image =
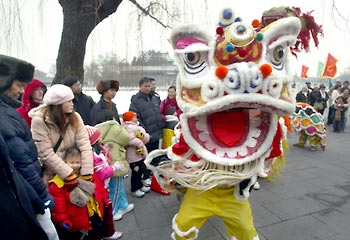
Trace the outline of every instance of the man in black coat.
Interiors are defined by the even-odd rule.
[[[50,214],[46,208],[52,208],[54,204],[53,198],[48,193],[45,185],[41,177],[41,166],[38,157],[37,149],[34,142],[28,125],[22,117],[15,109],[23,104],[18,100],[20,95],[24,92],[25,85],[32,80],[34,72],[34,66],[24,61],[8,56],[0,55],[0,133],[6,144],[9,156],[13,162],[14,167],[27,183],[27,188],[33,192],[32,199],[32,206],[35,214]],[[56,230],[51,229],[54,235]]]
[[[140,125],[150,134],[150,141],[146,145],[149,152],[159,148],[159,141],[163,135],[163,123],[160,111],[160,98],[155,93],[151,91],[151,78],[143,77],[139,82],[139,92],[132,96],[130,105],[129,110],[134,111],[137,115],[138,120]]]
[[[73,102],[75,111],[79,113],[81,116],[83,120],[85,125],[93,125],[90,116],[91,111],[95,104],[94,99],[93,101],[92,97],[87,95],[82,92],[82,86],[80,81],[78,77],[72,76],[67,78],[66,78],[63,83],[65,85],[71,88],[74,95],[74,99],[72,100]]]
[[[13,164],[13,162],[9,155],[8,148],[2,135],[0,133],[0,203],[0,212],[1,216],[0,221],[0,233],[1,239],[6,240],[20,239],[23,240],[47,240],[48,238],[38,222],[37,222],[33,208],[37,204],[38,196],[33,189],[16,169]],[[38,206],[40,209],[40,202]]]

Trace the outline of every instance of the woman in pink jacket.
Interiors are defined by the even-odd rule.
[[[123,122],[122,126],[126,129],[129,134],[131,140],[127,146],[126,157],[131,169],[131,191],[133,196],[141,198],[146,193],[150,191],[150,186],[144,186],[142,182],[142,176],[143,172],[146,168],[144,160],[148,153],[145,144],[149,142],[150,137],[143,127],[139,126],[136,113],[132,111],[123,113]]]

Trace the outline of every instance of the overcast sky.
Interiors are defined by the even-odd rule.
[[[214,35],[219,11],[225,4],[230,4],[236,15],[241,17],[243,21],[250,22],[254,19],[260,19],[263,11],[273,7],[283,6],[300,7],[303,12],[314,11],[313,15],[318,23],[323,25],[325,35],[320,41],[319,49],[311,48],[311,52],[298,55],[298,60],[294,63],[296,75],[300,75],[301,65],[309,66],[308,76],[316,76],[318,61],[325,61],[328,53],[330,53],[339,60],[338,65],[338,73],[350,66],[350,24],[342,18],[350,19],[350,8],[345,0],[335,0],[336,9],[332,8],[333,0],[246,0],[242,1],[232,0],[178,0],[177,3],[185,15],[177,22],[170,23],[174,26],[192,22],[206,26]],[[20,3],[20,16],[22,24],[18,25],[16,20],[11,20],[16,23],[11,26],[16,34],[11,33],[14,39],[10,48],[5,44],[4,36],[0,36],[0,53],[10,55],[21,58],[31,62],[39,69],[48,72],[56,60],[61,35],[63,18],[62,9],[57,0],[16,0]],[[152,20],[145,20],[142,32],[137,31],[137,12],[135,7],[126,0],[124,0],[117,12],[99,24],[90,36],[87,45],[85,63],[89,63],[92,59],[96,59],[100,54],[111,53],[116,53],[120,59],[125,59],[129,61],[142,50],[146,51],[152,49],[159,51],[169,51],[167,40],[168,32]],[[22,26],[23,40],[17,32],[17,26]],[[0,21],[7,22],[3,18],[5,16],[0,16]],[[38,2],[42,2],[44,6],[39,6]],[[150,1],[140,0],[139,3]],[[208,5],[208,9],[206,9],[205,1]]]

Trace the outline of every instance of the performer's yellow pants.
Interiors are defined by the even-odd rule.
[[[298,139],[298,143],[296,143],[300,146],[304,146],[306,143],[308,139],[310,143],[310,145],[316,147],[319,143],[320,139],[321,138],[316,135],[312,136],[308,136],[305,132],[305,130],[301,130],[299,133]]]
[[[163,137],[162,139],[163,149],[165,149],[172,145],[172,138],[175,136],[174,131],[174,130],[168,128],[164,128],[163,131]]]
[[[226,231],[229,239],[246,240],[258,240],[257,232],[254,227],[252,214],[249,202],[248,200],[236,200],[233,187],[225,188],[217,187],[204,192],[192,189],[188,189],[182,203],[178,213],[173,220],[173,231],[172,238],[177,240],[196,239],[199,230],[204,223],[212,216],[217,216],[222,219],[226,227]]]

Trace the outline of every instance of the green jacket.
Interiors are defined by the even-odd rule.
[[[102,142],[104,146],[108,148],[111,154],[112,158],[112,164],[117,161],[124,165],[124,171],[116,171],[114,176],[118,177],[127,175],[130,169],[129,165],[126,160],[126,151],[125,146],[129,143],[130,139],[128,132],[115,120],[111,120],[102,123],[95,126],[97,128],[101,131],[102,135]]]

